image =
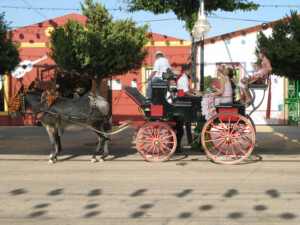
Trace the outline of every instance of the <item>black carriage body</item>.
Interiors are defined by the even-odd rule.
[[[146,98],[135,88],[129,86],[125,86],[124,89],[129,97],[131,97],[142,109],[145,115],[146,119],[150,120],[174,121],[174,117],[178,116],[182,117],[185,121],[190,122],[195,122],[200,120],[201,116],[201,101],[202,97],[190,97],[186,96],[181,98],[174,103],[169,103],[166,99],[166,95],[169,88],[169,83],[165,82],[161,83],[156,83],[152,84],[153,90],[153,100],[150,102],[146,101]]]

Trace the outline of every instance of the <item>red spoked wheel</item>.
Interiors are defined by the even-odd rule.
[[[251,123],[243,116],[239,114],[231,112],[224,112],[214,116],[207,122],[203,128],[201,137],[202,141],[202,145],[207,155],[215,162],[223,164],[235,164],[240,162],[245,159],[250,155],[253,150],[254,145],[255,141],[255,131]]]
[[[154,122],[144,125],[146,126],[141,127],[137,135],[136,143],[139,154],[143,157],[148,161],[152,161],[159,162],[167,160],[174,152],[176,148],[177,144],[176,134],[173,129],[169,126],[161,122]]]

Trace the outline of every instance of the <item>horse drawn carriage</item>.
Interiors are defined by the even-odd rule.
[[[95,150],[92,161],[97,161],[96,156],[104,146],[104,153],[102,157],[103,161],[108,154],[108,148],[109,136],[125,129],[133,126],[137,127],[136,134],[136,144],[138,152],[148,161],[165,161],[169,159],[175,151],[177,144],[176,134],[174,130],[176,126],[176,121],[180,118],[187,122],[205,122],[201,134],[201,143],[204,150],[208,157],[215,162],[223,164],[234,164],[239,163],[248,157],[253,150],[254,146],[256,133],[253,121],[245,112],[245,105],[241,104],[232,104],[216,105],[217,114],[206,121],[203,115],[201,107],[202,97],[191,97],[185,96],[173,103],[169,103],[166,98],[166,94],[170,89],[170,81],[174,78],[172,73],[164,73],[165,82],[152,84],[153,92],[153,100],[149,102],[135,87],[125,86],[124,91],[138,106],[141,112],[144,116],[144,120],[138,121],[124,122],[117,131],[110,133],[110,116],[108,103],[102,98],[98,96],[87,96],[76,99],[69,99],[61,98],[54,100],[51,95],[45,101],[43,90],[36,89],[33,84],[24,90],[23,86],[12,100],[10,106],[10,114],[17,116],[19,113],[25,115],[27,110],[31,110],[31,115],[38,116],[40,121],[46,128],[49,134],[51,145],[51,153],[49,162],[54,163],[62,149],[60,141],[59,129],[79,130],[88,127],[96,134],[99,142]],[[53,100],[48,105],[48,99]]]

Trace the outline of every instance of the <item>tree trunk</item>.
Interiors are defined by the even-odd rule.
[[[96,77],[96,88],[95,92],[96,90],[96,95],[99,96],[100,96],[100,88],[102,80],[102,76],[98,74]]]

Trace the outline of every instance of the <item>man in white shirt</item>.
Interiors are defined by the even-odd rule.
[[[169,68],[171,68],[169,61],[166,57],[165,59],[166,55],[163,52],[159,51],[152,57],[157,61],[155,61],[153,70],[149,77],[146,81],[148,84],[146,91],[146,95],[147,99],[152,99],[152,85],[153,83],[162,82],[166,82],[162,80],[162,73],[166,71]]]
[[[177,78],[176,83],[177,81],[177,86],[178,96],[179,98],[185,96],[197,96],[194,92],[190,90],[189,85],[189,77],[192,73],[192,70],[189,64],[184,64],[186,65],[182,65],[182,72]]]

